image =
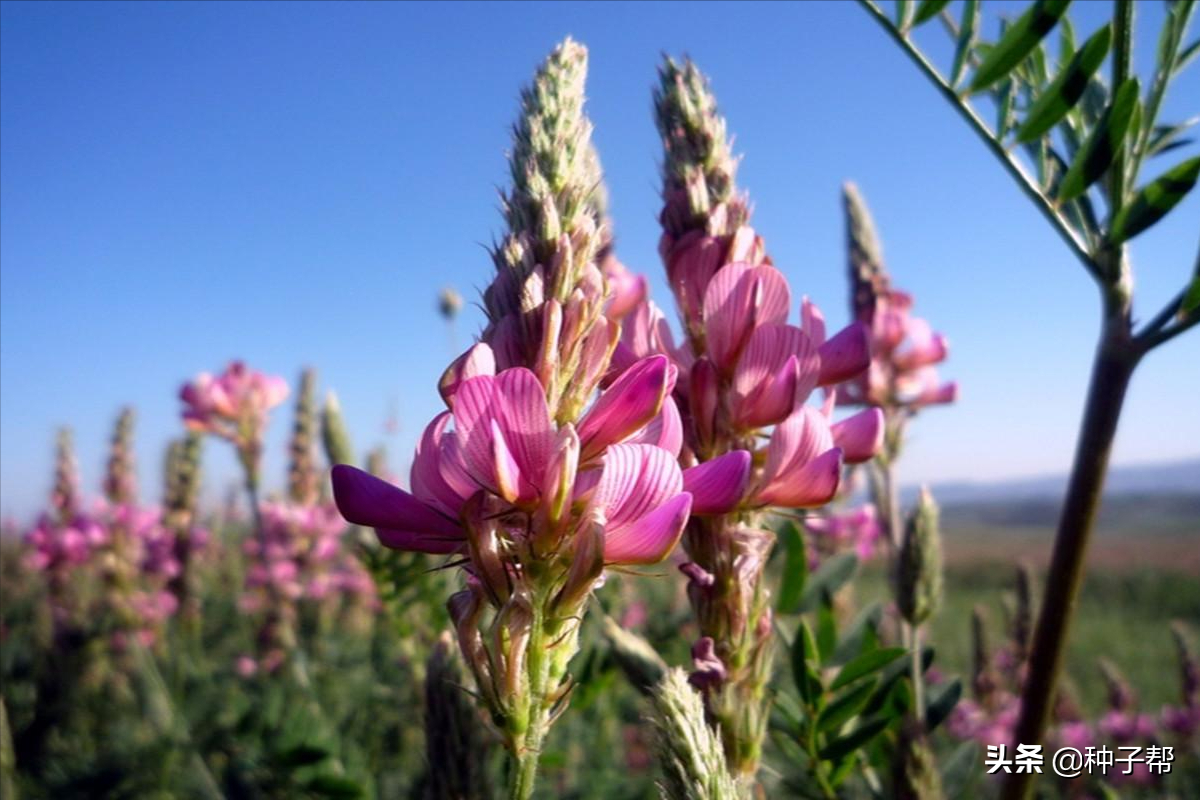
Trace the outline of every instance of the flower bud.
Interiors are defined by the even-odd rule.
[[[602,516],[594,512],[590,520],[585,520],[577,531],[574,538],[574,550],[566,578],[554,601],[555,612],[561,617],[574,616],[578,611],[602,574],[604,565],[605,521]]]
[[[729,772],[720,737],[708,723],[700,695],[690,686],[682,669],[671,669],[655,688],[653,695],[655,713],[653,718],[658,756],[664,779],[662,787],[663,796],[679,800],[735,800],[740,796],[736,782]]]
[[[940,603],[942,591],[942,559],[937,505],[928,489],[923,487],[917,506],[910,514],[906,524],[897,563],[897,605],[902,615],[910,624],[920,625],[932,616]]]

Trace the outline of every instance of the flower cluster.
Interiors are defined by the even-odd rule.
[[[623,282],[603,217],[599,167],[582,107],[587,51],[569,40],[550,56],[522,97],[522,114],[514,130],[513,188],[505,198],[506,233],[495,251],[496,276],[483,295],[489,321],[479,341],[448,368],[439,387],[448,408],[427,426],[418,446],[407,491],[351,466],[334,467],[334,496],[347,521],[375,528],[383,545],[455,558],[465,571],[467,585],[448,602],[461,648],[494,721],[519,765],[514,774],[514,794],[529,791],[542,737],[565,702],[570,685],[566,666],[575,652],[583,607],[606,567],[660,562],[675,547],[692,507],[727,504],[725,483],[701,468],[685,473],[678,464],[684,433],[672,394],[680,377],[677,365],[661,353],[613,361],[621,324],[604,316],[638,293],[636,280]]]
[[[805,520],[805,528],[812,536],[807,541],[810,551],[810,567],[814,568],[824,556],[844,550],[854,550],[860,562],[869,560],[875,556],[883,538],[883,528],[874,504],[865,503],[854,508],[842,511],[831,511],[824,514],[808,516]]]
[[[925,406],[955,402],[958,390],[957,383],[940,381],[936,368],[948,355],[948,342],[942,334],[935,332],[927,321],[912,314],[912,295],[891,287],[871,218],[857,189],[853,184],[847,184],[844,189],[850,255],[851,303],[854,318],[868,327],[871,339],[871,360],[869,369],[858,378],[844,384],[838,400],[846,404],[880,406],[890,415],[901,409],[911,413]]]
[[[183,419],[189,429],[222,437],[233,443],[245,468],[256,479],[262,447],[262,439],[270,410],[284,401],[289,391],[286,382],[281,378],[250,370],[240,361],[233,361],[220,376],[215,377],[203,372],[192,382],[184,385],[179,392],[184,405]]]
[[[682,460],[694,477],[689,488],[707,490],[695,500],[684,543],[691,561],[683,567],[702,633],[693,650],[696,666],[692,681],[705,688],[710,713],[720,722],[730,762],[740,773],[754,773],[767,716],[762,705],[771,656],[771,611],[761,574],[774,541],[757,516],[766,507],[816,508],[832,500],[838,489],[843,465],[873,458],[882,441],[883,417],[873,408],[834,423],[834,392],[828,391],[820,408],[806,404],[813,391],[854,378],[869,365],[867,327],[856,323],[828,338],[822,313],[806,298],[800,303],[799,324],[788,323],[793,301],[787,280],[768,257],[762,238],[749,225],[748,201],[736,192],[734,159],[708,83],[691,62],[680,65],[668,59],[662,68],[654,105],[665,148],[661,254],[680,317],[685,340],[677,347],[662,312],[644,298],[644,286],[614,270],[619,293],[608,313],[623,314],[622,337],[612,360],[619,368],[654,353],[667,355],[680,373],[675,391],[684,433]]]

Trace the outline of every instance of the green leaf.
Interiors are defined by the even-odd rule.
[[[997,117],[995,129],[995,136],[998,140],[1003,139],[1011,127],[1013,103],[1016,92],[1017,81],[1014,76],[1002,81],[997,91]]]
[[[1184,295],[1181,301],[1179,310],[1177,316],[1182,317],[1190,314],[1200,308],[1200,274],[1193,278]]]
[[[818,730],[822,732],[838,730],[848,721],[857,715],[870,697],[874,690],[877,683],[876,678],[860,683],[837,696],[822,710],[818,717],[817,724]]]
[[[875,630],[882,616],[882,606],[876,602],[861,610],[842,635],[830,661],[833,664],[844,664],[864,652],[875,649],[877,645],[877,636]]]
[[[1065,12],[1070,0],[1037,0],[1007,31],[975,71],[969,90],[974,93],[984,90],[1005,76],[1015,67],[1021,63],[1055,25]]]
[[[1158,222],[1194,187],[1200,174],[1200,156],[1181,163],[1141,188],[1133,198],[1116,215],[1109,233],[1109,243],[1118,244],[1134,237]]]
[[[330,773],[323,773],[314,777],[306,783],[305,788],[310,792],[323,797],[348,799],[361,797],[365,794],[363,788],[354,781],[346,777]]]
[[[976,769],[979,755],[979,744],[969,741],[958,745],[944,762],[943,775],[943,782],[946,797],[968,797],[973,796],[974,792],[969,791],[982,770]]]
[[[1084,44],[1067,65],[1046,88],[1040,91],[1017,134],[1018,142],[1028,142],[1040,137],[1051,129],[1082,97],[1090,79],[1103,62],[1111,44],[1111,25],[1105,25]]]
[[[867,745],[873,739],[884,731],[890,725],[890,720],[877,718],[867,721],[842,737],[836,738],[820,751],[820,759],[827,761],[835,762]]]
[[[831,687],[835,691],[865,676],[882,669],[907,652],[903,647],[893,647],[874,650],[863,654],[850,661],[840,670]]]
[[[826,559],[807,581],[799,605],[799,611],[806,612],[815,609],[824,595],[832,596],[847,582],[854,576],[857,566],[857,557],[852,553],[840,553]]]
[[[953,86],[957,85],[961,78],[974,42],[980,15],[980,5],[979,0],[966,0],[959,27],[959,33],[949,82]]]
[[[321,746],[306,744],[300,744],[281,753],[275,760],[279,764],[286,767],[296,768],[313,764],[323,760],[329,756],[329,751]]]
[[[1200,40],[1196,40],[1183,49],[1176,59],[1173,74],[1177,75],[1191,63],[1200,52]]]
[[[1135,76],[1126,80],[1117,91],[1112,101],[1097,121],[1096,125],[1071,164],[1060,186],[1057,200],[1061,204],[1081,194],[1104,174],[1115,158],[1130,128],[1138,102],[1139,83]]]
[[[1160,154],[1174,148],[1192,142],[1187,139],[1179,140],[1179,136],[1200,121],[1200,117],[1191,117],[1178,124],[1170,125],[1161,125],[1155,126],[1148,140],[1146,148],[1146,156],[1152,156]]]
[[[793,641],[792,650],[792,663],[793,677],[801,700],[811,707],[822,691],[820,680],[813,663],[817,655],[817,648],[811,631],[805,621],[801,620],[799,627]]]
[[[785,561],[783,569],[782,582],[776,606],[777,611],[782,614],[798,613],[807,578],[808,560],[803,533],[794,522],[787,521],[779,533],[785,548]]]
[[[1060,69],[1067,64],[1076,51],[1076,40],[1073,26],[1069,16],[1065,15],[1060,19],[1059,26],[1060,33],[1059,66]]]
[[[827,596],[821,604],[818,612],[817,621],[818,625],[816,637],[820,664],[825,664],[834,651],[837,641],[837,625],[831,602]]]
[[[950,714],[962,695],[962,681],[958,678],[954,678],[951,682],[940,688],[936,694],[932,695],[926,709],[926,731],[934,731]]]
[[[945,8],[949,4],[950,0],[922,0],[914,16],[912,23],[912,27],[918,26],[933,18]]]

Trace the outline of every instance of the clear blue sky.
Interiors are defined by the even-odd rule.
[[[121,404],[133,403],[140,413],[138,451],[146,493],[156,496],[161,448],[178,429],[177,384],[234,357],[290,378],[308,363],[340,394],[358,447],[387,441],[395,466],[406,465],[415,436],[439,405],[434,385],[444,365],[480,327],[481,313],[468,307],[451,332],[434,311],[438,290],[451,284],[473,299],[493,269],[483,246],[500,228],[495,189],[507,179],[504,157],[518,89],[556,42],[569,33],[591,47],[590,110],[612,197],[620,254],[628,265],[654,275],[656,296],[667,299],[656,254],[659,146],[650,113],[650,90],[660,52],[691,54],[712,79],[744,160],[739,179],[755,201],[757,226],[798,295],[812,295],[834,323],[848,318],[839,186],[844,179],[858,180],[875,213],[895,282],[915,292],[919,310],[953,342],[944,374],[961,381],[962,401],[920,419],[904,467],[906,480],[980,479],[1064,470],[1069,464],[1097,319],[1096,296],[1081,268],[959,120],[854,4],[384,5],[4,3],[0,12],[0,511],[26,517],[49,486],[53,429],[62,422],[75,428],[85,481],[97,485],[111,420]],[[1200,333],[1193,332],[1151,356],[1137,376],[1114,458],[1118,464],[1171,459],[1200,454]],[[1139,314],[1144,318],[1181,287],[1196,255],[1200,200],[1195,195],[1135,244]],[[1165,106],[1168,119],[1200,112],[1200,69],[1193,67]],[[1163,7],[1141,3],[1137,63],[1147,68]],[[288,412],[276,414],[268,474],[279,484]],[[231,480],[234,461],[215,442],[208,447],[210,485]],[[1109,5],[1080,2],[1074,13],[1081,38],[1099,25]],[[401,431],[385,436],[384,420],[394,406]]]

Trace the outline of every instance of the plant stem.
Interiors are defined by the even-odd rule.
[[[547,704],[547,698],[551,668],[548,637],[546,632],[545,597],[536,597],[533,606],[533,612],[526,654],[527,704],[525,719],[520,721],[525,729],[512,740],[515,768],[511,776],[509,796],[512,800],[528,800],[533,794],[542,747],[549,724]]]
[[[992,132],[969,104],[956,93],[954,89],[928,60],[889,19],[872,0],[858,0],[859,4],[876,20],[950,104],[964,119],[1051,225],[1092,276],[1100,278],[1087,246],[1060,211],[1041,191],[1037,182],[994,136]]]
[[[1061,511],[1056,538],[1032,646],[1015,737],[1017,744],[1040,744],[1043,740],[1061,667],[1069,628],[1082,580],[1087,547],[1101,501],[1104,479],[1126,392],[1139,356],[1128,335],[1128,317],[1124,314],[1108,317],[1095,358],[1084,416],[1064,504]],[[1007,776],[1002,795],[1005,800],[1022,800],[1032,796],[1033,775],[1016,773]]]

